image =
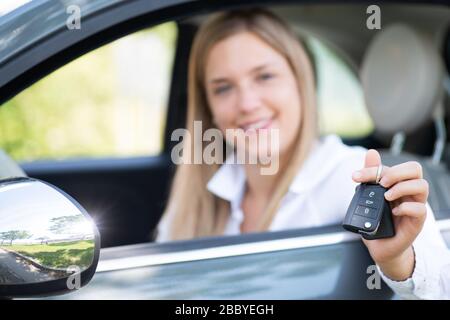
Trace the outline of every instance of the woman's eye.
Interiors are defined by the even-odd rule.
[[[213,90],[214,94],[219,95],[224,93],[228,91],[231,87],[230,85],[225,85],[217,87]]]
[[[258,80],[262,80],[262,81],[271,79],[275,76],[271,73],[262,73],[264,74],[260,74],[258,77]]]

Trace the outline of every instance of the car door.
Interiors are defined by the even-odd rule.
[[[358,235],[343,231],[342,226],[328,226],[324,227],[223,237],[213,237],[193,240],[143,244],[103,249],[100,255],[100,261],[95,275],[90,284],[81,290],[54,298],[63,300],[80,299],[203,299],[236,300],[318,299],[399,299],[382,280],[366,248]],[[438,227],[450,249],[450,220],[438,220]]]
[[[338,225],[318,228],[246,235],[244,236],[208,238],[196,240],[156,244],[146,244],[103,249],[96,275],[89,285],[82,290],[56,297],[56,299],[241,299],[388,299],[393,298],[393,293],[381,280],[375,270],[373,263],[364,246],[357,235],[344,232]]]

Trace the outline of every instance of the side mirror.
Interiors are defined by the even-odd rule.
[[[10,298],[15,297],[44,296],[63,293],[78,289],[88,283],[95,273],[98,261],[100,249],[100,236],[97,228],[85,210],[71,197],[57,188],[45,182],[30,178],[20,177],[0,180],[0,297]]]

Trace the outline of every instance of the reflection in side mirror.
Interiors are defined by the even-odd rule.
[[[0,180],[0,297],[11,297],[56,294],[79,288],[85,284],[92,278],[97,265],[100,247],[100,238],[96,226],[83,208],[72,198],[57,188],[38,180],[23,177],[4,180]]]

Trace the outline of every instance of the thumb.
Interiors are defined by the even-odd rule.
[[[365,157],[364,168],[371,167],[376,167],[380,165],[381,163],[381,157],[378,151],[374,150],[375,149],[372,149],[368,150]]]

